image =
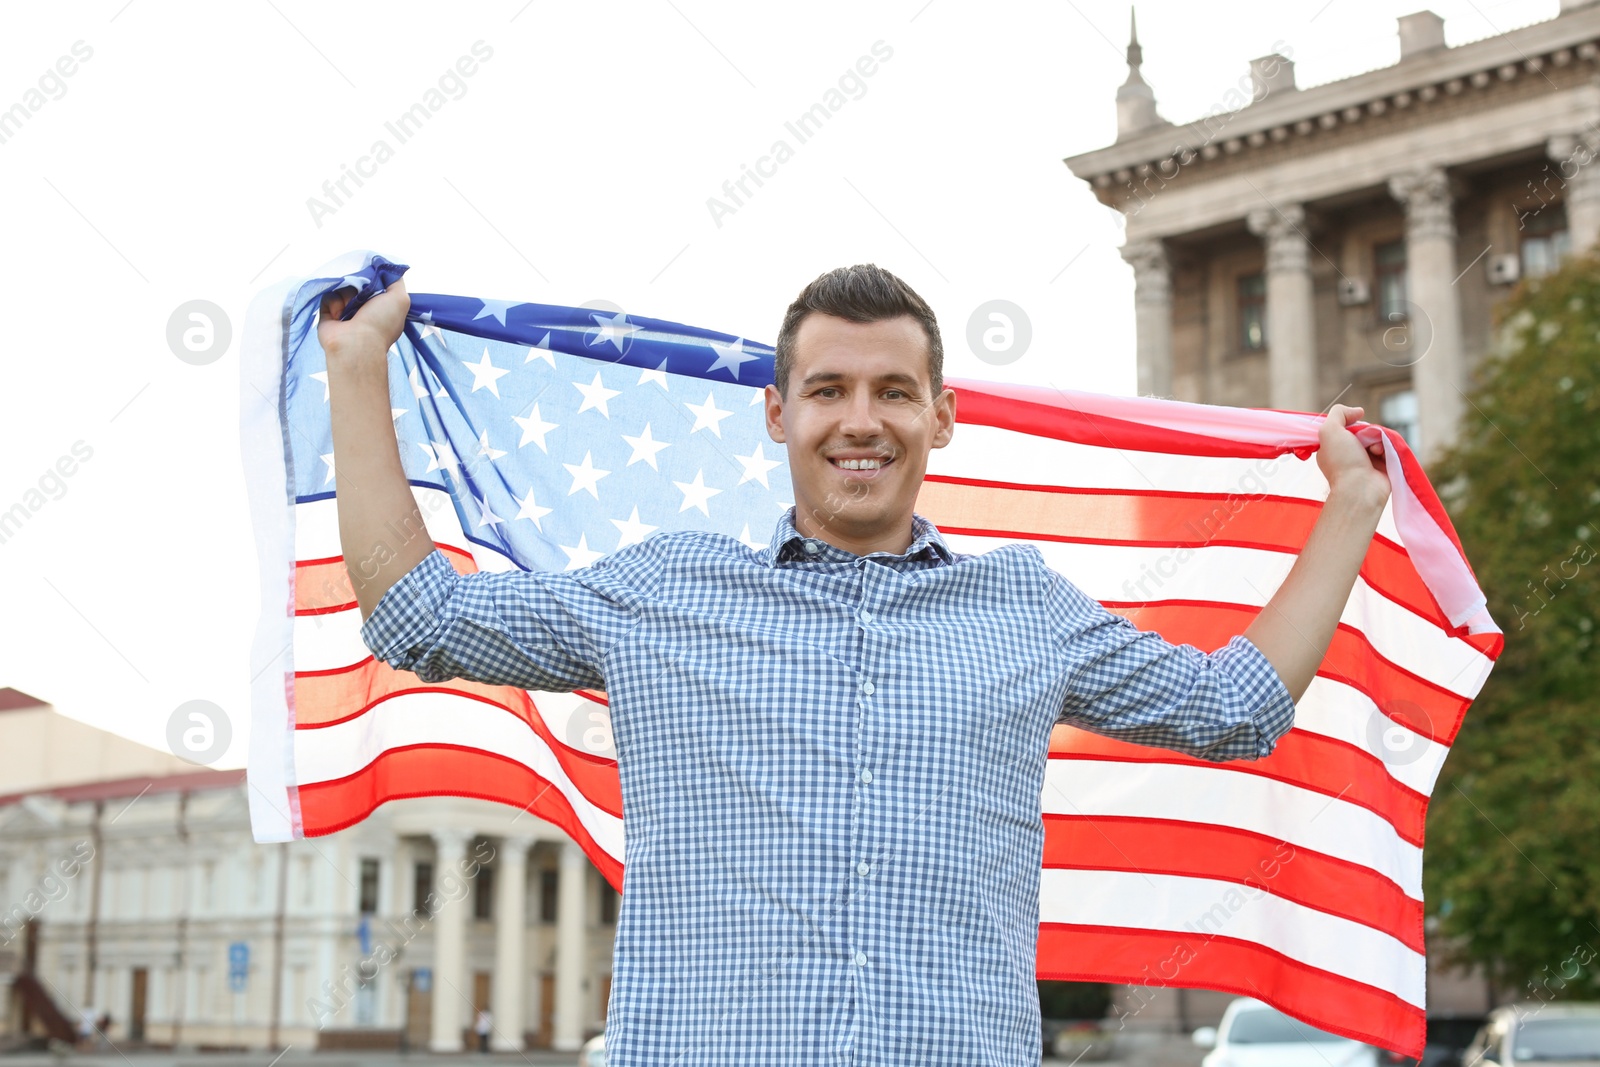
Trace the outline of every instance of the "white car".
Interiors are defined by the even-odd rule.
[[[1258,1000],[1241,997],[1228,1004],[1218,1028],[1206,1027],[1194,1031],[1194,1044],[1212,1049],[1202,1060],[1202,1067],[1379,1067],[1383,1063],[1381,1050],[1370,1044],[1319,1030],[1286,1015]]]
[[[1501,1007],[1490,1013],[1487,1023],[1463,1056],[1462,1063],[1471,1065],[1492,1064],[1511,1065],[1541,1061],[1561,1061],[1564,1067],[1579,1067],[1600,1064],[1600,1004],[1575,1002],[1546,1004],[1530,1002]]]
[[[595,1036],[585,1043],[580,1050],[578,1058],[578,1067],[605,1067],[607,1061],[603,1033]]]

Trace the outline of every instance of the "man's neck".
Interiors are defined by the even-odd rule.
[[[847,526],[824,515],[814,516],[798,504],[795,509],[794,526],[802,536],[819,540],[857,556],[880,552],[903,556],[914,540],[912,515],[907,514],[887,526],[879,525],[869,529]]]

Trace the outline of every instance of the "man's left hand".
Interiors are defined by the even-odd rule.
[[[1330,410],[1319,431],[1318,464],[1330,486],[1330,498],[1335,496],[1381,508],[1388,499],[1390,488],[1382,443],[1377,441],[1365,447],[1348,427],[1361,419],[1363,407],[1335,404]]]

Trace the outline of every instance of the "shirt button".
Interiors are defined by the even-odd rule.
[[[870,871],[870,866],[867,862],[863,861],[858,864],[856,870],[859,875],[864,876],[868,875]]]
[[[866,955],[859,951],[854,954],[853,961],[854,965],[858,967],[865,967],[868,961]]]
[[[868,770],[863,770],[860,775],[860,781],[865,784],[870,784],[873,780],[873,775],[869,768]]]
[[[804,551],[808,554],[813,555],[817,554],[820,550],[819,546],[813,541],[809,541],[804,542]]]
[[[861,692],[869,696],[873,694],[876,689],[871,681],[865,681],[861,687]]]
[[[864,625],[869,624],[873,621],[874,615],[869,611],[864,610],[860,612],[860,622]]]

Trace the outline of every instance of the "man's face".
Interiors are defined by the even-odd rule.
[[[820,313],[810,313],[798,328],[786,399],[772,385],[766,388],[767,429],[772,440],[786,444],[797,507],[796,525],[810,537],[832,532],[851,543],[868,544],[907,533],[931,448],[945,446],[952,437],[955,415],[955,393],[947,388],[932,398],[927,337],[919,323],[910,316],[863,324]]]

